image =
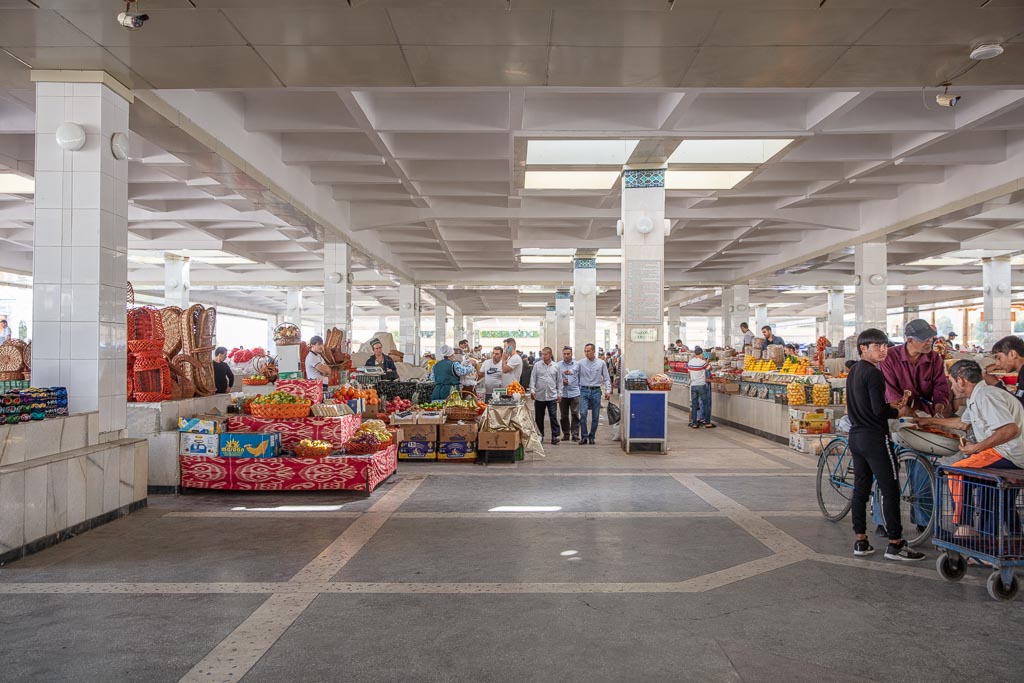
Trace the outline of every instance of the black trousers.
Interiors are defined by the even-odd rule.
[[[893,450],[888,434],[855,431],[850,433],[849,444],[854,466],[854,492],[852,502],[852,521],[855,534],[866,534],[867,524],[866,507],[871,494],[873,480],[877,481],[880,493],[883,517],[889,540],[902,539],[902,527],[899,508],[900,502],[898,476],[898,461]]]
[[[558,402],[554,400],[547,401],[535,400],[535,420],[540,434],[543,439],[545,431],[545,413],[547,414],[551,425],[551,435],[552,439],[558,439],[561,433],[559,427],[556,411]]]
[[[561,433],[578,441],[580,431],[580,415],[579,408],[580,398],[578,397],[564,398],[559,402],[559,406]]]

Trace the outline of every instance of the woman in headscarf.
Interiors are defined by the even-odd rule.
[[[441,345],[438,354],[440,358],[434,365],[431,371],[431,378],[435,384],[431,397],[431,401],[447,399],[453,389],[459,391],[461,383],[461,377],[466,374],[467,370],[465,365],[454,360],[454,349],[447,345]]]
[[[384,371],[383,379],[394,380],[399,379],[397,368],[394,361],[390,356],[383,353],[381,340],[375,338],[369,343],[374,354],[364,363],[368,367],[381,367]]]

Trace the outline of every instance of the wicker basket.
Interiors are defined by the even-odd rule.
[[[5,382],[10,381],[18,381],[22,380],[25,373],[21,371],[0,371],[0,380]]]
[[[391,444],[390,442],[386,443],[382,443],[376,446],[368,444],[366,444],[347,442],[344,447],[345,453],[349,455],[370,455],[384,449],[388,448]]]
[[[333,449],[328,446],[321,447],[296,444],[293,449],[295,457],[302,458],[323,458],[328,456],[332,453]]]
[[[262,404],[252,403],[251,406],[252,415],[259,418],[268,419],[291,419],[308,417],[312,405],[308,403],[300,404]]]
[[[451,421],[468,421],[475,422],[479,415],[478,409],[461,407],[447,407],[444,411],[447,419]]]
[[[23,356],[21,346],[8,342],[0,345],[0,372],[13,373],[21,373],[24,366]]]
[[[242,379],[243,385],[252,386],[264,386],[270,383],[266,378],[260,379],[256,379],[247,377]]]
[[[156,339],[138,339],[136,340],[131,340],[127,342],[128,347],[131,352],[137,355],[161,354],[164,347],[164,341]]]
[[[179,307],[173,306],[163,308],[160,312],[163,322],[165,334],[165,338],[163,348],[163,352],[166,357],[170,358],[176,355],[181,349],[182,342],[181,329],[181,321],[182,311]]]

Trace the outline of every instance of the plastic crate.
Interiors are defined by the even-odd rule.
[[[625,389],[628,391],[645,391],[650,390],[646,379],[632,379],[628,378],[624,380],[625,384]]]

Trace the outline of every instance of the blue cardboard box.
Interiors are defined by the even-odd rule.
[[[179,434],[179,454],[189,456],[202,456],[217,457],[219,453],[219,437],[215,434],[204,434],[183,432]]]
[[[446,441],[438,443],[438,449],[437,460],[475,460],[477,456],[476,443],[463,440],[457,441]]]
[[[437,460],[437,443],[432,441],[404,441],[399,444],[398,455],[399,460]]]
[[[229,458],[270,458],[281,457],[281,433],[274,432],[272,433],[223,433],[219,435],[220,441],[220,457]]]

